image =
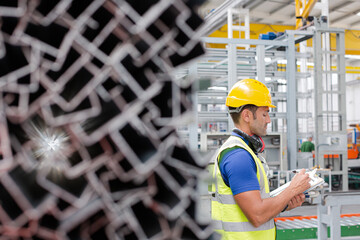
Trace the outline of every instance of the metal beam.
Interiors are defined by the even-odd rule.
[[[335,19],[331,20],[332,25],[333,24],[344,19],[348,18],[357,14],[360,10],[360,9],[358,9],[352,12],[348,13],[347,13],[344,15]]]
[[[208,98],[199,98],[198,100],[198,104],[224,104],[225,102],[225,97],[224,99]]]
[[[243,7],[248,9],[251,10],[257,7],[263,3],[265,1],[263,0],[257,0],[253,1],[249,1],[251,2],[249,4],[245,4]]]
[[[229,116],[227,112],[215,112],[202,111],[198,112],[198,117],[200,122],[209,121],[214,121],[218,120],[219,121],[227,121]],[[269,115],[271,119],[284,119],[287,117],[287,113],[285,112],[269,112]],[[303,113],[296,113],[296,117],[295,115],[294,118],[309,118],[312,116],[311,113],[305,112]],[[295,140],[297,135],[298,134],[295,134]]]
[[[285,92],[275,92],[273,93],[272,94],[272,99],[276,98],[277,99],[285,99],[287,97],[287,93]],[[301,92],[297,92],[296,94],[296,98],[311,98],[312,93],[310,92],[305,93]],[[356,81],[359,81],[360,82],[359,80]]]
[[[354,2],[352,1],[348,1],[346,2],[342,2],[334,7],[329,9],[329,11],[330,13],[342,8],[343,8],[348,5]]]
[[[251,17],[255,17],[255,18],[271,20],[275,21],[279,21],[291,23],[294,20],[290,17],[285,15],[281,15],[273,14],[266,12],[254,10],[250,12]]]
[[[360,21],[357,21],[350,23],[349,26],[354,26],[360,24]]]
[[[269,40],[249,39],[235,39],[221,38],[207,37],[203,37],[200,39],[204,42],[211,43],[216,43],[235,44],[245,44],[258,45],[262,45],[283,46],[287,46],[287,42],[285,41]]]
[[[285,3],[281,6],[277,8],[276,9],[271,11],[270,14],[271,15],[277,12],[293,3],[295,2],[292,0],[289,1]]]
[[[206,36],[210,34],[225,24],[227,20],[227,13],[228,9],[234,8],[244,1],[245,0],[227,0],[217,8],[214,10],[204,18],[205,20],[204,24],[200,27],[199,32],[201,36]]]
[[[224,91],[212,91],[208,90],[210,91],[198,91],[198,97],[226,97],[227,95],[228,94]]]

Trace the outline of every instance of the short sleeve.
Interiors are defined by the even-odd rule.
[[[225,184],[231,188],[233,195],[248,191],[255,190],[260,190],[259,183],[256,174],[256,165],[250,153],[242,148],[237,148],[225,154],[221,160],[220,165],[220,170],[224,180]]]

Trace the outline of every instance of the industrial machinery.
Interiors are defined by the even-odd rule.
[[[350,124],[350,127],[352,127],[352,129],[348,129],[348,159],[350,160],[355,159],[359,159],[360,155],[359,157],[360,138],[360,128],[359,124]],[[360,168],[360,163],[359,166]]]

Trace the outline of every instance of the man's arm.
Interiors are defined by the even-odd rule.
[[[261,198],[260,191],[256,190],[244,192],[234,195],[234,199],[242,210],[253,226],[258,227],[276,216],[281,212],[290,201],[293,208],[301,202],[300,206],[305,198],[303,192],[310,187],[309,181],[310,181],[308,174],[305,174],[305,169],[302,169],[292,180],[290,186],[281,193],[275,197],[271,198],[263,199]]]

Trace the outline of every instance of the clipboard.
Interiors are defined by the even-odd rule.
[[[322,186],[325,182],[323,178],[322,178],[317,175],[316,174],[317,169],[314,169],[314,170],[305,173],[308,173],[311,180],[309,182],[311,186],[305,191],[303,192],[306,193],[317,188]],[[274,197],[278,195],[283,191],[290,185],[291,181],[270,192],[270,197]]]

